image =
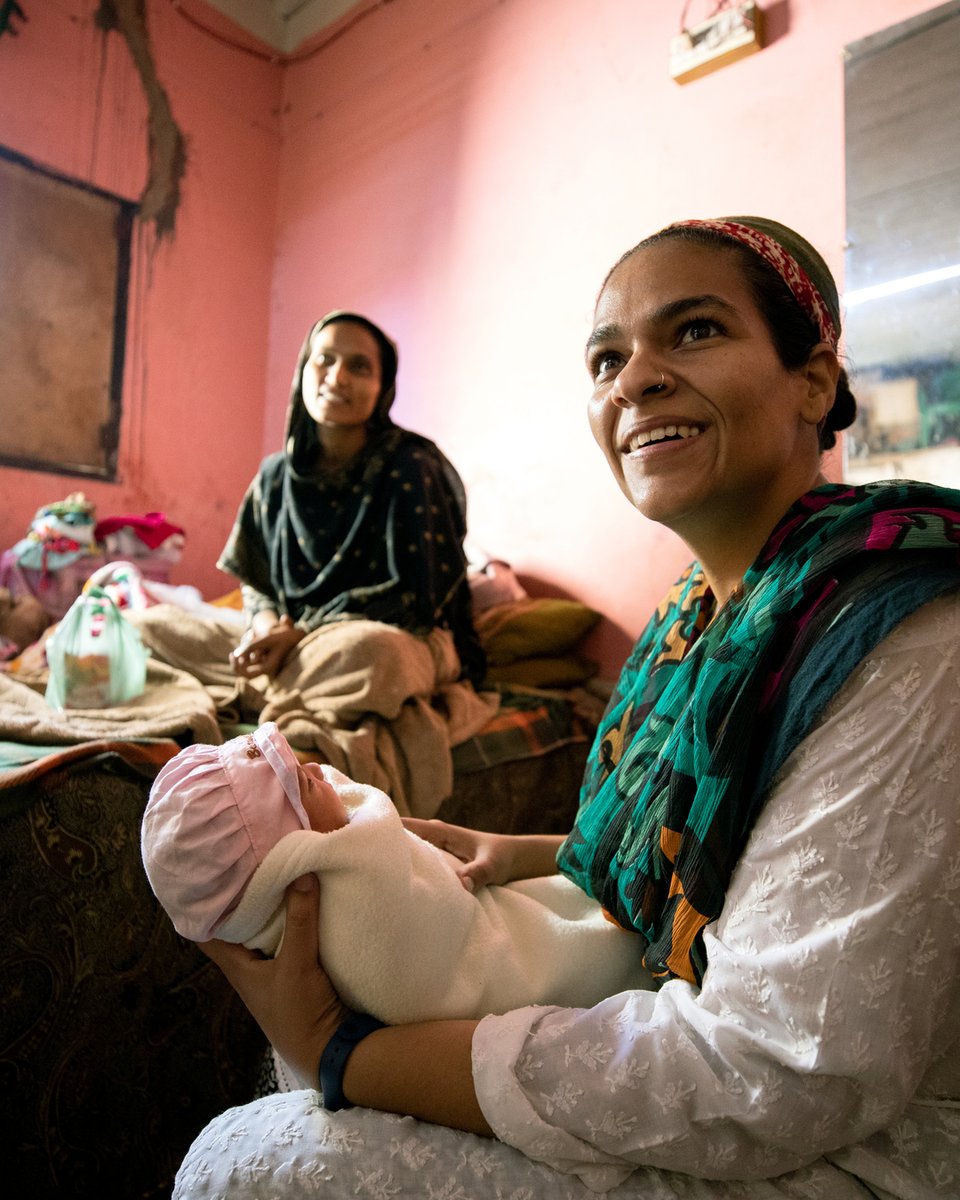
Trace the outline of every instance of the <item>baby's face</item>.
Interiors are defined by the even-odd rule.
[[[298,764],[298,773],[301,802],[310,821],[311,829],[318,832],[331,832],[346,825],[349,819],[346,809],[336,789],[323,778],[319,764]]]

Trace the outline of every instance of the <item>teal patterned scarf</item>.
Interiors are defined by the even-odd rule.
[[[661,604],[627,662],[598,731],[586,773],[577,821],[557,856],[560,869],[603,905],[615,920],[645,936],[645,963],[660,982],[676,977],[700,984],[706,965],[702,929],[719,915],[731,875],[778,769],[811,728],[858,663],[903,617],[938,595],[960,586],[960,492],[924,484],[893,481],[857,487],[828,484],[805,495],[788,511],[745,576],[741,588],[718,612],[698,564],[691,565]]]

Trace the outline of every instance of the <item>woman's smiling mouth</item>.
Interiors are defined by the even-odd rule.
[[[703,431],[703,426],[695,424],[667,422],[663,424],[631,433],[624,441],[622,447],[624,453],[631,453],[651,444],[672,440],[684,440],[698,437]]]

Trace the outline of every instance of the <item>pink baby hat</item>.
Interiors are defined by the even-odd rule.
[[[163,767],[152,786],[141,828],[141,851],[146,873],[155,894],[181,936],[200,942],[213,937],[218,926],[239,902],[254,871],[282,836],[311,826],[301,801],[296,757],[273,722],[262,724],[254,733],[234,738],[221,745],[190,745]]]

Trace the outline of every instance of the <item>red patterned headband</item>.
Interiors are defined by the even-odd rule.
[[[707,219],[703,220],[693,219],[675,223],[675,227],[695,227],[711,229],[736,240],[755,252],[778,273],[804,312],[818,328],[822,340],[836,350],[839,339],[838,325],[821,293],[799,262],[774,238],[748,225],[732,221]]]

